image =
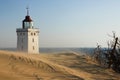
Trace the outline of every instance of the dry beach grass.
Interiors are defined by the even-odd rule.
[[[90,61],[86,56],[77,54],[78,53],[71,52],[73,53],[66,53],[48,54],[50,53],[45,54],[39,53],[41,54],[29,54],[17,52],[3,51],[1,49],[0,54],[0,80],[118,80],[120,79],[119,74],[107,69],[103,68],[96,64]]]

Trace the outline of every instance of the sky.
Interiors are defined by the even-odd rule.
[[[101,45],[102,47],[106,47],[107,45],[107,41],[113,38],[108,36],[108,34],[112,35],[112,31],[115,31],[118,37],[120,36],[120,0],[0,0],[0,48],[15,48],[17,44],[17,41],[16,28],[22,28],[22,20],[25,18],[26,14],[26,7],[29,6],[30,15],[34,22],[34,26],[35,28],[39,28],[40,31],[39,36],[39,46],[42,47],[95,47],[97,43]]]

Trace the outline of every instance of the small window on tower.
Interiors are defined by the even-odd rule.
[[[25,35],[25,33],[22,34]]]
[[[34,42],[34,38],[33,37],[32,42]]]
[[[36,35],[36,33],[33,34]]]
[[[33,45],[33,49],[34,51],[34,47]]]
[[[33,35],[33,33],[30,34]]]

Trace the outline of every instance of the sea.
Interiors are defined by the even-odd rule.
[[[84,54],[86,54],[90,55],[88,54],[92,55],[94,51],[95,48],[40,48],[39,51],[41,53],[63,53],[64,52],[69,53],[74,52],[79,53],[82,54],[80,53]],[[17,50],[16,48],[1,48],[0,50],[14,51],[18,51]]]

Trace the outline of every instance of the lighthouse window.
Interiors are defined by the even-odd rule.
[[[34,42],[34,38],[33,37],[32,42]]]
[[[29,28],[30,26],[30,22],[24,22],[25,26],[25,28]]]
[[[33,33],[30,34],[33,35]]]
[[[33,45],[33,49],[34,51],[34,47]]]
[[[22,34],[25,35],[25,33]]]

